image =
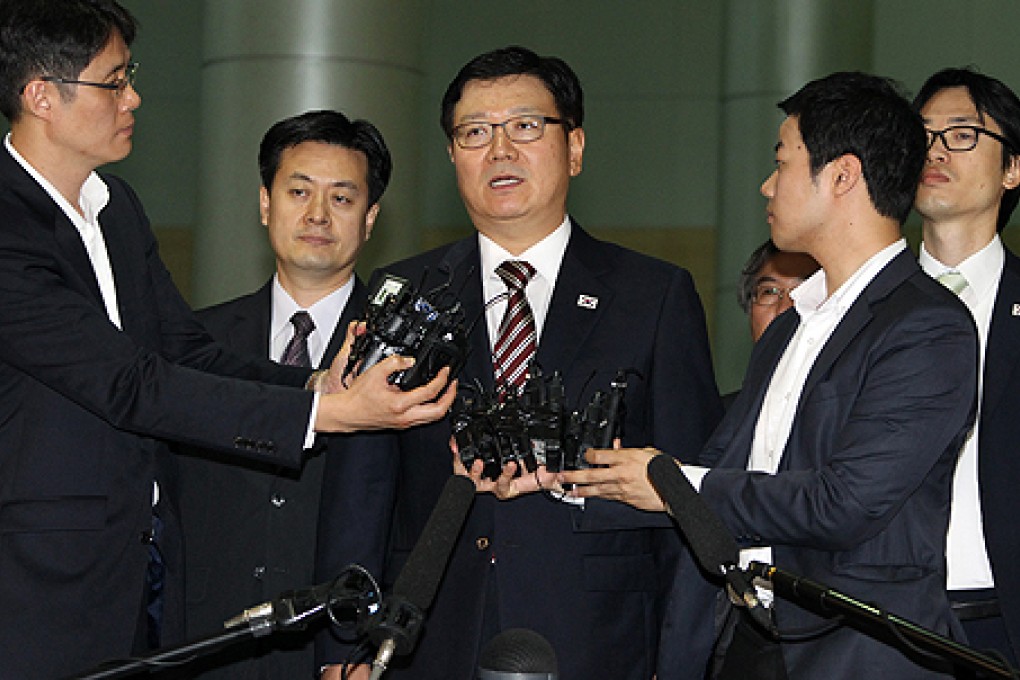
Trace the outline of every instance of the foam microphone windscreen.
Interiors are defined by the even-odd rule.
[[[670,515],[674,517],[688,542],[692,551],[702,568],[711,573],[719,573],[720,565],[735,563],[738,557],[738,548],[730,533],[719,518],[705,503],[671,456],[660,454],[651,459],[648,465],[648,477],[666,506]]]
[[[480,662],[479,680],[556,680],[558,676],[558,665],[555,652],[550,643],[542,636],[536,632],[528,629],[517,628],[503,631],[491,639],[482,650]]]
[[[393,594],[402,597],[423,611],[429,608],[434,598],[459,534],[475,495],[475,484],[467,477],[453,475],[448,480],[419,538],[394,584]]]

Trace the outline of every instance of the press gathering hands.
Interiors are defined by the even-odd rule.
[[[455,380],[447,384],[450,374],[449,368],[445,367],[429,383],[406,392],[386,379],[393,373],[410,368],[415,362],[413,358],[398,356],[388,357],[356,377],[343,377],[354,339],[365,330],[364,322],[352,322],[348,327],[344,343],[328,370],[314,375],[310,381],[310,387],[321,393],[314,429],[319,432],[347,432],[386,429],[402,429],[435,421],[443,417],[451,407],[457,391],[457,384]]]
[[[647,477],[648,461],[662,452],[650,447],[642,448],[588,449],[585,453],[586,462],[599,467],[557,472],[550,472],[540,465],[534,473],[523,470],[516,461],[505,464],[499,477],[495,480],[482,478],[483,462],[477,459],[468,470],[460,460],[455,441],[451,439],[454,473],[471,478],[478,493],[491,493],[501,500],[510,500],[529,493],[547,491],[573,498],[600,498],[622,502],[644,511],[665,511],[664,504]]]

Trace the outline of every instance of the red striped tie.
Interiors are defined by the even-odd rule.
[[[527,261],[508,260],[499,265],[495,271],[506,284],[509,294],[506,311],[499,326],[498,336],[493,349],[493,361],[495,385],[499,393],[516,392],[525,381],[529,366],[537,351],[537,333],[532,311],[524,292],[525,287],[536,271]]]

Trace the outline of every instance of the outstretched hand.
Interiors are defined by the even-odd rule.
[[[596,497],[623,502],[641,510],[652,511],[665,511],[664,505],[647,476],[648,462],[661,452],[653,448],[648,447],[641,449],[588,449],[585,455],[587,462],[598,467],[561,472],[558,479],[561,483],[575,485],[570,495],[581,498]]]

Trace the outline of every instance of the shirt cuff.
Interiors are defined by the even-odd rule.
[[[686,477],[695,490],[700,492],[700,488],[704,477],[712,470],[710,468],[694,465],[689,465],[683,464],[680,469]]]
[[[314,427],[316,420],[319,406],[320,394],[319,392],[313,392],[313,399],[308,426],[306,431],[306,435],[303,449],[308,450],[312,448],[315,442],[316,434]]]

